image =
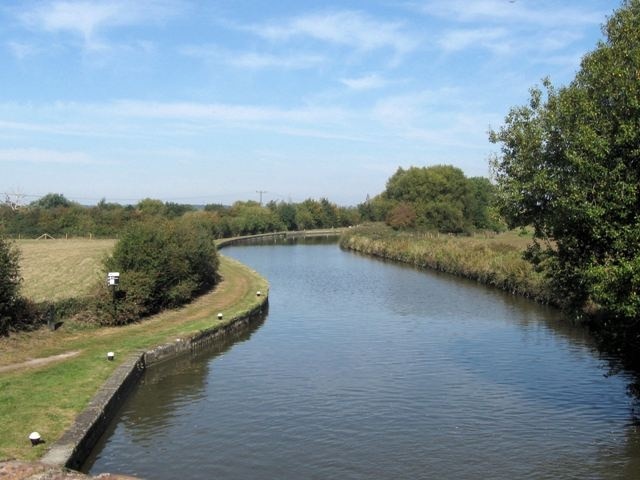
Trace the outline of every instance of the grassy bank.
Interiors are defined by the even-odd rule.
[[[153,347],[212,326],[220,322],[216,317],[218,312],[224,312],[224,324],[248,311],[260,300],[255,296],[256,291],[267,292],[268,285],[265,279],[236,261],[221,256],[220,273],[223,279],[214,290],[182,308],[165,312],[138,323],[123,327],[103,328],[67,321],[62,328],[54,332],[44,329],[16,334],[0,340],[0,376],[0,460],[12,458],[31,460],[41,457],[49,443],[53,443],[72,422],[75,417],[88,403],[91,397],[125,357],[132,352]],[[25,365],[14,368],[15,364],[35,358],[43,358],[67,353],[74,355],[38,365]],[[38,431],[47,443],[34,448],[30,446],[27,437],[34,430]],[[107,362],[105,354],[113,350],[116,355],[116,362]]]
[[[530,263],[522,259],[522,253],[530,242],[530,238],[521,236],[514,232],[492,235],[469,237],[461,237],[424,233],[414,233],[398,232],[382,225],[370,225],[350,230],[341,237],[341,247],[359,252],[409,264],[422,268],[429,268],[475,280],[481,283],[531,298],[544,303],[551,303],[553,299],[541,274],[535,272]]]

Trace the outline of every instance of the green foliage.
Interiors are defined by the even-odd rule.
[[[628,0],[607,22],[604,29],[607,39],[583,59],[580,69],[569,86],[555,89],[547,79],[543,83],[544,91],[538,88],[532,90],[529,105],[512,108],[502,128],[489,134],[492,142],[501,144],[501,154],[493,159],[501,212],[511,226],[533,225],[537,244],[530,258],[545,265],[558,290],[567,300],[567,306],[577,310],[589,305],[622,325],[628,324],[628,319],[640,319],[640,298],[637,287],[640,283],[640,134],[640,0]]]
[[[400,168],[389,178],[385,191],[373,200],[369,199],[359,207],[362,218],[371,221],[385,220],[387,224],[395,228],[416,228],[452,233],[470,232],[474,229],[486,229],[499,230],[499,224],[490,213],[489,209],[493,200],[494,188],[488,179],[478,178],[467,179],[461,169],[448,165],[438,165],[429,167],[411,167],[407,169]]]
[[[246,235],[284,230],[284,225],[275,212],[268,208],[263,206],[256,202],[249,201],[247,202],[235,202],[229,211],[229,224],[230,232],[232,236]]]
[[[73,204],[61,194],[57,193],[50,193],[35,201],[30,204],[31,208],[32,207],[47,209],[57,208],[62,207],[68,207]]]
[[[166,208],[164,203],[160,200],[148,198],[146,198],[140,201],[139,201],[135,208],[144,215],[149,216],[163,216],[166,212]]]
[[[386,223],[394,229],[406,229],[415,227],[417,215],[415,210],[412,204],[404,202],[402,202],[393,207],[387,216]]]
[[[0,237],[0,335],[7,335],[10,331],[25,330],[39,326],[43,318],[47,306],[40,307],[33,302],[20,295],[20,286],[22,279],[20,272],[20,253],[16,247]]]
[[[50,194],[29,207],[16,210],[6,204],[0,204],[0,233],[36,238],[45,232],[57,238],[62,236],[95,237],[116,237],[131,224],[148,219],[180,219],[192,215],[202,214],[201,218],[206,219],[207,227],[216,238],[264,233],[282,230],[293,230],[347,226],[358,224],[361,216],[357,208],[341,207],[324,198],[320,200],[308,199],[301,203],[281,202],[271,202],[265,207],[254,201],[237,202],[230,206],[215,204],[205,205],[202,211],[193,206],[147,198],[142,200],[135,206],[109,203],[104,198],[94,207],[81,205],[68,201],[58,194]],[[44,208],[35,204],[41,204],[48,206]]]
[[[122,324],[127,323],[156,312],[164,308],[182,305],[199,293],[213,286],[217,279],[218,260],[213,237],[210,230],[196,218],[188,218],[180,221],[154,220],[139,222],[128,227],[116,245],[112,256],[105,262],[107,270],[120,272],[119,295],[113,296],[104,286],[98,296],[98,315],[101,323]]]
[[[11,326],[16,320],[16,310],[19,300],[20,302],[19,290],[21,279],[19,265],[19,252],[12,244],[0,237],[0,335],[6,334]]]

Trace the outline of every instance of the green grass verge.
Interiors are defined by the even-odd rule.
[[[17,334],[0,340],[0,367],[35,358],[39,358],[79,350],[79,355],[36,367],[27,367],[0,373],[0,460],[15,459],[34,460],[42,456],[50,444],[62,435],[117,366],[132,352],[153,347],[222,323],[228,323],[249,311],[261,300],[256,297],[256,291],[268,292],[268,282],[255,272],[234,260],[221,256],[220,273],[223,279],[213,292],[204,295],[183,308],[167,311],[138,323],[123,327],[101,328],[68,322],[59,330],[52,332],[45,329]],[[34,430],[38,431],[47,443],[31,448],[27,436]],[[116,362],[105,361],[108,350],[116,353]],[[224,321],[217,320],[217,312],[224,312]]]

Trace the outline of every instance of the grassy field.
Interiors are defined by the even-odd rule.
[[[146,349],[233,319],[252,309],[258,301],[255,291],[267,292],[268,285],[265,279],[236,261],[221,256],[220,273],[223,279],[213,291],[202,296],[183,308],[164,312],[141,322],[124,327],[103,328],[67,321],[57,332],[44,329],[12,335],[0,341],[0,460],[12,459],[33,460],[39,458],[54,441],[60,436],[112,372],[127,355],[137,350]],[[80,241],[68,240],[43,245],[45,250],[51,248],[48,254],[40,254],[37,247],[25,242],[31,250],[24,255],[24,261],[32,262],[29,272],[25,268],[25,291],[47,292],[47,288],[57,288],[43,284],[36,288],[26,285],[33,280],[33,272],[54,270],[48,264],[50,257],[64,265],[65,252],[75,259],[69,263],[85,265],[79,273],[90,282],[95,280],[95,265],[99,264],[101,256],[111,248],[114,242],[89,240]],[[34,430],[38,431],[47,443],[33,448],[26,437]],[[64,287],[65,295],[76,294],[84,291],[81,282],[72,282],[73,288]],[[70,353],[69,357],[58,357],[37,365],[19,363]],[[105,356],[108,351],[116,352],[116,362],[107,362]],[[225,312],[223,322],[217,319],[217,312]],[[37,258],[41,259],[45,264],[38,266]],[[72,249],[66,242],[76,242]],[[84,256],[76,252],[85,248]],[[43,277],[37,274],[35,284]]]
[[[20,240],[16,243],[21,252],[21,272],[23,277],[22,294],[28,298],[37,302],[48,300],[53,301],[66,298],[81,297],[89,293],[92,287],[101,280],[102,270],[102,260],[111,250],[115,244],[115,240],[107,239],[90,240],[86,239],[75,239],[65,240]]]

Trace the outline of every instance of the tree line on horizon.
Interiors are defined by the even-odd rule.
[[[491,210],[494,187],[487,178],[466,178],[462,170],[451,166],[438,165],[430,167],[412,167],[407,170],[401,168],[389,179],[385,192],[356,206],[339,206],[325,198],[318,200],[309,198],[300,203],[271,201],[263,205],[254,201],[238,201],[231,205],[209,204],[200,207],[146,198],[134,205],[123,205],[102,200],[95,206],[86,206],[70,200],[60,193],[50,193],[24,207],[18,208],[8,203],[0,204],[0,235],[15,237],[37,238],[44,233],[54,237],[73,236],[117,237],[128,225],[151,219],[173,219],[186,217],[207,226],[214,238],[220,238],[273,232],[345,227],[356,225],[364,221],[383,221],[394,228],[403,229],[421,228],[451,233],[468,233],[476,229],[500,229],[501,225]]]

